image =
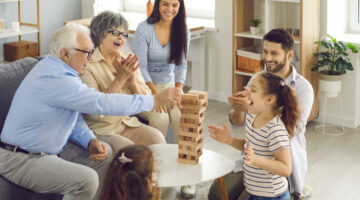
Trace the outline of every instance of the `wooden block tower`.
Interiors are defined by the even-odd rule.
[[[182,107],[181,112],[180,124],[179,139],[179,149],[178,162],[186,164],[197,164],[202,153],[203,134],[203,130],[202,123],[204,119],[204,113],[208,104],[208,97],[206,92],[192,90],[185,94],[182,95],[181,104]]]

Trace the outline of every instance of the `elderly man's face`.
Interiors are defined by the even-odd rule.
[[[92,55],[93,44],[89,36],[84,33],[79,32],[77,36],[77,38],[78,46],[70,51],[74,51],[74,53],[66,53],[63,60],[71,67],[76,71],[78,72],[80,76],[84,74],[88,61],[92,59],[91,55]]]

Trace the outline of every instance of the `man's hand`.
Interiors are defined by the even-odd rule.
[[[238,92],[232,96],[230,96],[228,97],[228,101],[232,109],[236,111],[246,111],[248,110],[248,106],[250,102],[248,98],[247,91],[247,89],[244,90],[239,92]]]
[[[91,160],[96,161],[101,161],[105,159],[107,155],[107,149],[105,145],[105,144],[100,141],[96,139],[93,139],[89,142],[88,149],[91,154],[90,157]]]
[[[121,80],[126,80],[126,81],[130,80],[135,81],[134,79],[134,73],[140,66],[139,62],[138,64],[138,59],[136,55],[131,55],[131,54],[125,59],[122,57],[118,57],[113,60],[113,63],[112,63],[116,70],[116,79]]]
[[[165,105],[161,106],[157,106],[155,107],[154,108],[156,112],[163,113],[161,112],[167,113],[167,106]]]
[[[223,123],[223,128],[216,126],[212,125],[208,125],[209,133],[210,131],[210,137],[219,142],[231,145],[232,141],[232,137],[229,129],[225,123]]]
[[[180,89],[178,88],[167,88],[167,89],[154,96],[154,108],[160,106],[172,104],[176,104],[180,105],[181,97],[182,94]]]

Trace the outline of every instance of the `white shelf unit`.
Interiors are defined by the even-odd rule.
[[[37,33],[39,32],[39,30],[32,28],[21,28],[20,31],[14,31],[11,29],[6,29],[1,32],[0,33],[0,39],[3,38],[5,38],[15,36],[30,34]]]
[[[18,2],[20,0],[0,0],[0,3],[11,2]]]
[[[14,31],[11,29],[6,29],[1,32],[0,33],[0,39],[9,37],[18,36],[20,41],[21,40],[23,35],[32,34],[37,33],[38,54],[39,56],[40,54],[40,18],[39,14],[40,10],[39,5],[40,4],[39,0],[36,0],[37,8],[36,12],[37,16],[37,22],[36,24],[23,22],[21,19],[21,1],[23,0],[0,0],[0,4],[1,3],[18,2],[18,19],[20,27],[20,31]],[[2,58],[0,55],[0,59]]]
[[[247,38],[258,39],[262,40],[264,35],[265,35],[265,33],[253,34],[249,31],[245,31],[247,32],[243,32],[235,33],[236,38],[237,37],[242,37]],[[295,39],[295,44],[299,44],[300,43],[299,38],[296,38],[295,36],[294,41]]]
[[[245,72],[241,71],[236,71],[238,70],[234,71],[235,74],[240,75],[252,77],[252,76],[256,74],[252,73]]]
[[[300,33],[300,0],[254,0],[254,19],[260,18],[263,23],[261,24],[262,32],[258,34],[253,34],[249,31],[239,32],[235,33],[235,37],[240,37],[244,38],[255,39],[253,43],[254,46],[262,45],[262,41],[264,34],[275,28],[287,28],[298,29]],[[299,47],[300,43],[300,36],[293,36],[296,44],[295,49],[295,55],[291,63],[297,68],[295,69],[299,69],[299,61],[298,57],[300,49]],[[243,73],[235,73],[235,74],[248,76],[248,71]]]

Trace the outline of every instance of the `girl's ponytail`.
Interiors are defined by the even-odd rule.
[[[128,171],[125,176],[125,180],[127,187],[126,186],[127,190],[128,198],[126,199],[143,200],[148,200],[152,198],[152,193],[148,191],[148,187],[146,182],[144,182],[144,178],[140,177],[140,175],[135,171]]]
[[[294,135],[295,128],[297,128],[297,121],[299,120],[300,116],[300,110],[298,105],[298,101],[296,97],[295,93],[293,89],[287,85],[283,85],[285,86],[281,86],[280,95],[277,97],[281,99],[279,102],[282,106],[281,119],[283,122],[290,136],[293,137]]]
[[[266,81],[263,83],[265,94],[276,95],[276,103],[275,107],[281,116],[281,120],[282,120],[290,136],[293,137],[294,135],[295,128],[297,128],[297,122],[300,118],[300,110],[298,105],[298,101],[294,91],[290,86],[286,85],[283,79],[275,74],[268,72],[264,72],[259,75]]]

